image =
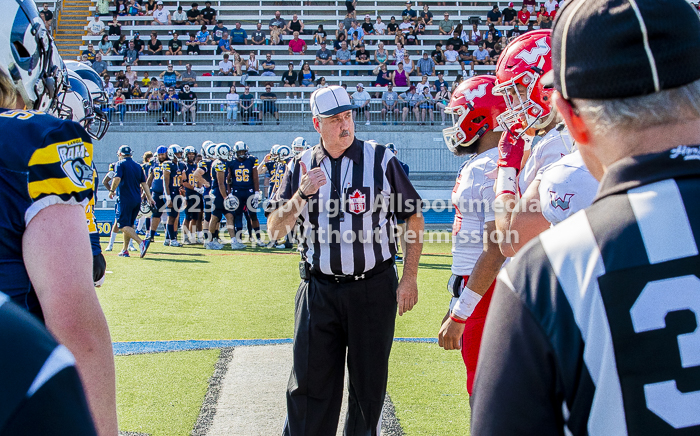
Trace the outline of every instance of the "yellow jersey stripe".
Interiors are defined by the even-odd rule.
[[[85,142],[80,138],[75,138],[71,140],[63,142],[54,143],[40,149],[37,149],[33,154],[27,166],[42,165],[48,165],[61,162],[61,158],[59,155],[59,150],[74,147],[83,144],[88,155],[83,157],[86,164],[90,165],[92,161],[92,153],[93,147],[92,143]]]
[[[87,185],[83,188],[76,186],[69,178],[65,177],[66,178],[53,178],[37,181],[30,182],[28,185],[29,194],[32,199],[36,199],[43,195],[70,195],[81,192],[88,191],[93,189],[93,182],[88,181],[84,184]]]

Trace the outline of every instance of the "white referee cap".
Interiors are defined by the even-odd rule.
[[[350,98],[346,90],[340,86],[331,86],[319,89],[313,92],[310,98],[310,104],[313,117],[329,117],[349,110],[356,109],[356,105],[351,104]]]

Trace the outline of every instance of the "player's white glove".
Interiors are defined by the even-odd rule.
[[[251,201],[251,208],[257,210],[260,204],[261,198],[262,200],[262,195],[259,191],[255,193]]]
[[[203,195],[203,194],[205,190],[203,187],[197,187],[194,189],[198,194]]]
[[[232,212],[236,210],[239,206],[239,200],[235,195],[231,194],[229,194],[224,200],[224,208],[229,211]]]

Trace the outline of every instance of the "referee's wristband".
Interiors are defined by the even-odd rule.
[[[308,201],[308,200],[310,197],[306,195],[302,192],[300,188],[297,191],[297,192],[301,199]]]

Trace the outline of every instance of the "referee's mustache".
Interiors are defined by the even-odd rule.
[[[340,135],[341,139],[342,138],[350,136],[350,134],[349,130],[343,130]]]

